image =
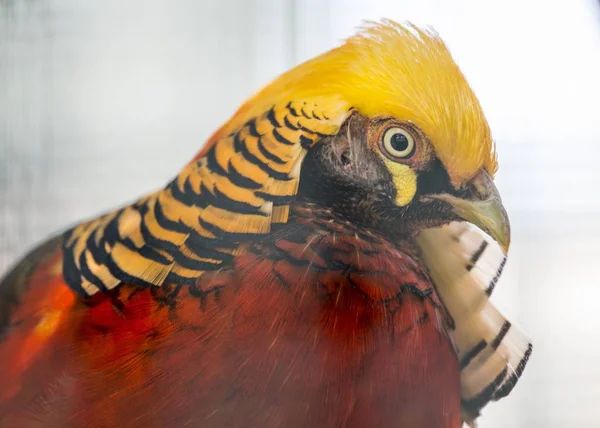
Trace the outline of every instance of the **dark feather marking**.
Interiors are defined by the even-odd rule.
[[[274,170],[268,165],[263,162],[249,151],[245,144],[240,144],[240,152],[242,153],[246,160],[257,166],[273,178],[283,181],[291,181],[287,174],[279,172]]]
[[[359,238],[369,243],[375,243],[378,241],[377,240],[374,235],[369,234],[359,231],[356,232],[356,233]],[[366,253],[367,253],[368,250],[362,250]],[[374,253],[378,252],[379,251],[375,250]]]
[[[312,119],[312,116],[311,116],[305,112],[304,107],[302,107],[300,111],[302,115],[303,116],[308,119]]]
[[[197,201],[198,197],[196,194],[189,194],[184,191],[180,189],[176,178],[167,186],[170,188],[173,198],[185,205],[190,206],[194,206]]]
[[[112,246],[118,241],[120,240],[120,235],[118,229],[118,224],[121,213],[119,213],[107,224],[104,230],[103,238],[105,242]],[[136,211],[140,211],[136,209]]]
[[[228,263],[233,260],[233,256],[230,254],[218,251],[218,247],[225,248],[234,248],[238,245],[234,242],[229,242],[225,240],[218,240],[205,237],[192,230],[186,242],[186,246],[195,254],[200,257],[221,260]]]
[[[81,295],[87,295],[81,287],[82,283],[81,276],[75,263],[73,249],[64,247],[63,250],[64,253],[63,258],[63,275],[66,282],[74,291]]]
[[[429,296],[434,292],[433,288],[428,288],[423,290],[419,288],[414,284],[403,284],[399,287],[400,293],[400,295],[406,291],[408,291],[416,295],[422,299],[423,299]]]
[[[292,106],[291,102],[289,102],[286,106],[286,107],[289,111],[291,115],[295,117],[299,117],[300,115]]]
[[[318,280],[313,283],[313,290],[318,298],[322,299],[325,301],[330,298],[331,298],[333,294],[329,291],[329,287],[326,284],[319,280]]]
[[[206,186],[203,181],[200,185],[200,192],[196,199],[194,205],[201,208],[205,208],[214,203],[215,197],[212,191]],[[190,180],[186,180],[186,192],[192,193],[194,192],[189,181]]]
[[[429,318],[429,313],[428,311],[424,311],[424,313],[417,321],[417,325],[421,325],[426,322]]]
[[[325,259],[330,269],[335,270],[344,270],[349,271],[353,269],[353,266],[336,259]],[[345,254],[350,254],[350,252],[346,252]]]
[[[260,191],[255,193],[256,196],[264,199],[270,201],[274,202],[274,204],[279,206],[286,205],[290,204],[296,200],[296,196],[294,195],[286,196],[288,195],[274,195],[264,192]]]
[[[303,259],[298,259],[294,257],[289,253],[279,248],[275,247],[274,250],[275,253],[274,256],[275,259],[282,259],[286,261],[295,266],[302,267],[306,267],[310,265],[310,261]],[[324,271],[324,269],[320,269],[316,266],[313,266],[314,270],[319,271]]]
[[[145,245],[138,249],[139,254],[143,257],[165,266],[170,264],[172,260],[170,260],[158,252],[153,248],[147,245]],[[166,241],[161,241],[164,242]]]
[[[243,148],[243,143],[240,136],[240,134],[239,132],[233,135],[234,149],[235,152],[238,153],[242,152]]]
[[[479,410],[489,402],[498,388],[501,384],[507,373],[507,368],[505,368],[492,382],[473,398],[466,400],[462,400],[463,407],[467,410],[470,415],[477,416],[479,415]]]
[[[285,145],[289,146],[293,146],[295,143],[287,139],[278,132],[276,128],[272,130],[272,133],[273,137],[279,142]]]
[[[250,178],[245,176],[238,172],[230,160],[228,167],[229,172],[228,177],[231,182],[236,185],[242,187],[252,190],[260,189],[262,186],[260,183],[256,182]]]
[[[354,289],[362,295],[366,300],[371,301],[373,300],[370,296],[355,283],[351,276],[351,272],[347,273],[347,278],[346,278],[348,282],[352,287]]]
[[[105,250],[104,246],[100,246],[96,245],[96,239],[95,241],[96,234],[100,231],[96,230],[94,233],[90,234],[86,242],[86,249],[90,252],[94,259],[97,263],[102,264],[108,255]]]
[[[206,155],[207,167],[213,172],[219,175],[223,176],[227,176],[227,172],[218,162],[216,156],[216,145],[214,145],[208,152]]]
[[[361,249],[360,252],[368,256],[373,256],[377,254],[379,254],[380,251],[377,249]]]
[[[207,290],[204,290],[196,285],[197,284],[193,283],[188,286],[188,290],[191,296],[199,298],[201,303],[201,308],[204,312],[206,309],[207,298],[212,294],[216,295],[214,300],[218,302],[221,290],[226,287],[218,285],[212,287]]]
[[[487,342],[483,339],[475,345],[471,350],[467,352],[460,362],[460,366],[461,370],[464,370],[474,358],[478,356],[487,346]]]
[[[173,272],[169,272],[169,273],[166,277],[164,283],[169,283],[189,286],[189,285],[194,283],[197,279],[198,278],[189,278],[181,276]]]
[[[332,270],[314,264],[310,261],[305,259],[298,259],[294,257],[288,252],[280,248],[274,246],[270,249],[271,253],[269,256],[269,259],[274,260],[284,260],[295,266],[302,267],[307,267],[317,272],[326,272]],[[263,254],[262,253],[259,249],[259,254]]]
[[[286,115],[285,117],[284,115],[284,125],[288,128],[295,131],[299,130],[299,128],[291,123]]]
[[[155,202],[154,209],[154,215],[159,225],[166,230],[181,233],[188,233],[189,228],[180,222],[171,220],[165,216],[162,206],[158,197]]]
[[[95,275],[91,271],[88,266],[85,257],[85,250],[80,254],[79,261],[80,271],[82,276],[97,287],[103,292],[107,291],[105,284]],[[85,294],[85,290],[84,291]]]
[[[498,348],[511,327],[511,323],[507,320],[505,320],[501,329],[497,336],[494,339],[491,344],[491,347],[495,350]]]
[[[395,303],[399,303],[399,305],[392,309],[391,313],[394,314],[400,310],[402,301],[404,297],[404,293],[408,291],[414,294],[422,300],[423,300],[433,294],[433,289],[431,288],[423,290],[419,289],[416,285],[412,284],[404,284],[399,287],[399,292],[394,298],[386,299],[381,303],[390,306]],[[426,310],[424,319],[419,319],[417,322],[418,325],[422,324],[428,316],[427,312]],[[431,301],[437,309],[438,306],[433,298]],[[409,330],[413,328],[413,325]]]
[[[251,120],[247,122],[245,126],[248,128],[248,131],[250,135],[256,137],[260,137],[261,135],[258,131],[256,125],[256,121],[255,119],[251,119]]]
[[[244,233],[228,232],[215,225],[204,220],[200,218],[198,220],[200,225],[205,229],[210,232],[214,235],[219,239],[226,242],[234,242],[251,239],[260,239],[260,238],[268,235],[268,233]]]
[[[316,135],[322,138],[329,137],[330,137],[330,135],[318,132],[307,128],[298,123],[299,127],[299,129],[309,134]]]
[[[137,250],[144,257],[161,264],[166,265],[170,264],[171,261],[156,251],[155,248],[164,249],[171,253],[175,253],[179,251],[179,247],[173,243],[159,238],[153,235],[147,227],[146,222],[142,221],[140,224],[140,230],[143,238],[146,244],[139,249],[131,248],[133,251]]]
[[[144,287],[153,287],[153,284],[131,275],[122,270],[112,258],[111,256],[105,261],[105,265],[113,276],[119,279],[121,283],[122,283]]]
[[[119,241],[120,245],[121,244],[132,251],[137,251],[138,249],[134,243],[130,238],[124,238]]]
[[[496,273],[492,279],[489,285],[485,291],[486,295],[489,296],[491,295],[502,273],[506,263],[507,259],[506,256],[501,263]]]
[[[156,287],[151,289],[151,295],[153,298],[159,305],[168,307],[171,311],[177,308],[177,298],[180,292],[184,285],[180,283],[173,285],[170,283],[163,283],[160,288]]]
[[[488,242],[484,240],[480,245],[477,250],[473,253],[466,268],[469,272],[473,268],[484,252],[487,246],[488,246]]]
[[[301,147],[305,149],[309,149],[311,148],[313,144],[313,140],[303,135],[300,135],[300,141]]]
[[[276,115],[275,117],[275,112],[273,107],[271,107],[266,116],[270,123],[275,127],[281,127],[280,123],[277,120]]]
[[[215,186],[214,193],[215,198],[211,205],[217,208],[220,208],[234,213],[241,214],[246,214],[257,215],[266,217],[267,215],[265,212],[261,211],[260,207],[256,207],[250,204],[244,202],[233,200],[223,193]]]
[[[214,263],[206,261],[201,261],[195,260],[186,256],[182,252],[177,252],[179,253],[173,254],[175,262],[179,265],[187,269],[199,271],[204,271],[215,270],[222,267],[222,263]]]
[[[521,376],[530,357],[532,352],[532,344],[530,343],[524,355],[517,366],[515,372],[511,375],[507,381],[503,383],[501,387],[495,392],[493,399],[497,400],[504,397],[508,395],[514,387]]]
[[[264,145],[261,137],[258,141],[257,145],[259,150],[264,157],[274,162],[282,165],[286,163],[286,161],[280,158],[274,154],[269,151]]]

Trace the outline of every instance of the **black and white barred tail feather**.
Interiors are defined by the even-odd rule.
[[[455,322],[454,336],[461,368],[461,394],[464,417],[469,423],[478,416],[480,410],[490,401],[502,398],[510,392],[520,377],[532,351],[532,345],[527,335],[507,320],[488,300],[504,268],[506,258],[498,244],[478,229],[467,223],[453,223],[446,226],[421,232],[417,239],[423,260],[440,295]]]

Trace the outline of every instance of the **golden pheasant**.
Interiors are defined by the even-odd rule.
[[[337,48],[287,71],[251,98],[208,141],[202,150],[166,187],[120,209],[82,223],[39,246],[11,270],[0,285],[0,427],[305,427],[350,426],[457,427],[474,421],[483,406],[508,394],[522,373],[532,350],[529,340],[487,301],[502,271],[510,239],[509,221],[492,179],[497,169],[495,147],[480,104],[439,36],[431,30],[385,21],[368,25]]]

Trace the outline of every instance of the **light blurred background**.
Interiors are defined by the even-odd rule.
[[[600,13],[597,2],[581,0],[202,0],[157,1],[85,0],[0,0],[0,275],[35,242],[73,222],[135,198],[166,183],[193,156],[213,130],[229,117],[245,98],[286,68],[332,47],[351,34],[362,19],[390,18],[434,26],[441,34],[481,100],[497,141],[500,165],[497,182],[512,220],[514,235],[509,262],[494,299],[511,318],[524,326],[534,339],[534,353],[528,369],[510,397],[485,409],[480,427],[600,427],[600,287],[598,271],[600,253]]]

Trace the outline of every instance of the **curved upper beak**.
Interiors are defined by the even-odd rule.
[[[429,198],[440,200],[450,204],[455,214],[478,227],[488,234],[499,243],[506,254],[510,245],[510,226],[508,216],[504,207],[497,189],[491,178],[486,171],[482,170],[468,183],[470,198],[462,198],[446,193],[440,194],[428,195]]]

